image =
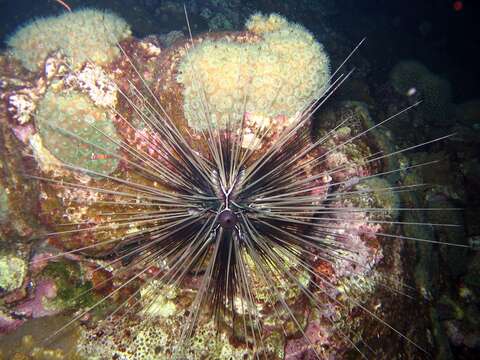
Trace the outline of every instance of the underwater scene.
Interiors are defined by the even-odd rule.
[[[477,28],[480,4],[473,0],[378,1],[372,0],[109,0],[0,0],[0,360],[188,360],[479,359],[480,350],[480,127],[480,32]]]

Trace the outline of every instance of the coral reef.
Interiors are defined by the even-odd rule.
[[[89,359],[124,358],[135,360],[144,360],[158,358],[167,358],[175,349],[178,340],[182,335],[179,331],[183,322],[188,321],[188,316],[185,312],[186,304],[192,302],[192,292],[186,289],[180,291],[165,287],[153,280],[147,287],[142,290],[142,303],[139,307],[149,309],[138,314],[124,314],[115,319],[111,326],[105,327],[99,335],[97,328],[86,329],[82,332],[79,341],[79,354]],[[189,344],[188,354],[181,354],[187,357],[222,359],[251,357],[251,351],[246,347],[237,347],[232,345],[224,333],[216,334],[214,322],[203,319],[194,337],[188,340]],[[124,329],[122,332],[117,329]]]
[[[325,91],[330,75],[329,58],[310,32],[278,15],[255,15],[246,23],[246,31],[202,34],[189,40],[177,35],[167,41],[154,36],[143,39],[127,38],[122,43],[123,54],[113,46],[129,34],[127,24],[107,13],[104,20],[116,22],[115,42],[102,38],[103,19],[97,37],[87,38],[86,32],[99,20],[95,11],[91,21],[73,35],[65,34],[46,51],[15,47],[15,40],[32,33],[31,24],[10,39],[11,51],[22,63],[1,54],[2,100],[0,107],[0,152],[4,173],[0,189],[0,224],[2,233],[21,233],[10,228],[10,218],[24,225],[25,242],[35,241],[30,255],[21,257],[22,269],[0,256],[0,266],[18,275],[14,283],[1,280],[9,292],[0,305],[0,328],[11,340],[16,333],[25,338],[28,346],[8,349],[7,356],[49,356],[96,359],[143,359],[168,358],[177,347],[183,327],[193,316],[189,309],[201,286],[205,267],[202,262],[186,274],[176,289],[155,280],[169,273],[169,262],[159,259],[147,266],[132,255],[131,249],[158,241],[164,234],[150,231],[166,223],[151,214],[171,211],[170,197],[189,194],[190,189],[172,190],[177,180],[195,176],[174,171],[187,159],[161,131],[163,123],[175,126],[185,145],[214,162],[202,133],[209,123],[224,129],[229,123],[244,121],[241,148],[249,151],[248,164],[255,163],[307,106]],[[254,320],[238,296],[233,302],[237,318],[227,311],[213,321],[209,311],[200,312],[195,335],[186,342],[185,358],[231,358],[306,359],[315,357],[312,344],[324,358],[341,358],[358,355],[354,345],[375,342],[378,358],[417,357],[419,353],[405,347],[394,332],[365,311],[365,307],[421,345],[425,344],[424,307],[416,304],[415,311],[405,312],[411,302],[400,295],[412,264],[404,262],[399,254],[407,253],[407,261],[416,253],[385,231],[396,231],[397,211],[399,200],[391,188],[406,175],[399,171],[393,181],[367,177],[397,167],[374,157],[380,152],[387,153],[392,150],[391,137],[374,131],[364,134],[375,122],[367,104],[347,100],[316,116],[313,131],[306,125],[305,136],[294,140],[310,145],[323,138],[323,142],[294,165],[304,172],[298,177],[315,176],[308,190],[323,207],[307,231],[327,245],[324,249],[307,249],[296,257],[277,244],[271,251],[288,272],[268,267],[272,282],[256,269],[256,259],[245,256],[246,270],[255,298],[248,304],[259,316]],[[67,342],[66,351],[35,347],[42,339],[31,340],[29,331],[47,325],[50,333],[80,314],[80,324],[60,340]],[[43,37],[68,19],[77,27],[79,18],[94,10],[86,10],[35,22]],[[168,233],[177,244],[191,239],[173,227]],[[264,341],[256,343],[245,326],[255,328]],[[415,227],[404,227],[408,236],[422,236]],[[427,293],[432,290],[427,278],[419,287]],[[412,317],[418,319],[418,331],[409,329]],[[295,158],[293,145],[284,161]],[[289,308],[275,301],[274,291]],[[332,257],[328,246],[340,248]],[[116,308],[110,319],[103,315]],[[314,210],[299,213],[312,217]],[[63,314],[63,323],[52,325]],[[72,49],[61,42],[69,39]],[[380,208],[378,212],[361,208]],[[195,208],[189,216],[198,216]],[[256,136],[267,129],[263,137]]]
[[[398,208],[400,204],[400,201],[397,194],[392,191],[393,185],[388,180],[381,178],[372,178],[363,181],[353,186],[352,189],[355,193],[351,196],[350,200],[357,208],[384,209],[385,213],[370,213],[370,218],[377,220],[395,220],[398,215]]]
[[[90,61],[99,64],[106,64],[117,58],[120,52],[116,46],[118,42],[130,36],[131,32],[127,23],[121,18],[111,13],[103,11],[90,9],[85,9],[55,17],[41,18],[35,20],[21,28],[8,39],[7,43],[14,57],[21,61],[24,66],[31,71],[35,71],[42,67],[44,62],[51,52],[60,50],[66,55],[71,66],[77,68],[85,62]]]

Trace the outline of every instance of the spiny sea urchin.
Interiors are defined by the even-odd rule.
[[[162,49],[156,38],[122,40],[118,45],[120,55],[102,68],[91,58],[80,68],[59,52],[46,58],[43,72],[25,74],[18,63],[8,57],[2,72],[10,76],[6,84],[5,150],[20,146],[26,156],[5,160],[6,168],[27,173],[30,180],[23,185],[38,202],[41,229],[56,229],[40,236],[47,239],[35,251],[30,263],[36,284],[35,299],[11,306],[12,317],[19,319],[70,311],[71,319],[51,333],[46,341],[52,343],[72,325],[80,321],[78,344],[66,352],[66,358],[131,359],[179,358],[324,358],[343,356],[353,349],[355,354],[370,358],[368,337],[380,332],[366,318],[391,331],[421,353],[426,350],[376,312],[384,305],[372,294],[379,289],[395,294],[406,291],[398,260],[401,247],[385,240],[401,239],[432,242],[387,231],[397,225],[393,212],[407,210],[398,205],[397,193],[412,190],[422,184],[396,185],[374,180],[381,176],[407,171],[412,165],[383,170],[382,162],[415,147],[383,153],[360,141],[396,115],[370,127],[352,113],[333,125],[324,123],[313,133],[311,123],[315,113],[351,73],[329,75],[328,59],[322,48],[305,29],[278,16],[255,15],[246,32],[200,35]],[[45,112],[42,97],[78,99],[71,111],[49,107],[64,122],[41,117]],[[49,149],[49,132],[72,141],[73,148]],[[107,170],[85,165],[85,152],[91,152],[90,161],[106,160],[119,166]],[[111,121],[106,132],[93,115],[100,113]],[[303,64],[291,78],[285,75],[296,61]],[[16,175],[6,181],[11,189],[19,184]],[[71,124],[77,124],[89,131],[73,131]],[[226,80],[238,79],[225,86]]]

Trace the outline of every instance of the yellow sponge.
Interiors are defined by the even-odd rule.
[[[11,48],[11,52],[28,70],[35,71],[39,69],[48,55],[53,51],[61,50],[67,57],[74,68],[89,60],[100,65],[111,62],[119,53],[116,44],[130,35],[131,31],[128,24],[121,18],[111,13],[93,9],[84,9],[70,13],[66,13],[57,17],[40,18],[29,23],[18,30],[7,41],[7,45]]]
[[[330,76],[329,59],[322,47],[306,29],[299,25],[290,23],[282,17],[274,14],[267,17],[257,14],[246,23],[251,35],[246,43],[239,43],[227,37],[221,40],[207,40],[198,44],[189,51],[180,64],[177,79],[184,87],[184,112],[189,126],[198,130],[206,129],[209,120],[212,125],[222,127],[229,121],[240,121],[246,112],[258,116],[292,118],[307,105],[322,95],[328,85]]]

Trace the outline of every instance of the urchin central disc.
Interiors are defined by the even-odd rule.
[[[217,221],[222,228],[227,229],[232,229],[237,223],[237,217],[235,213],[231,210],[229,209],[224,209],[219,215]]]

